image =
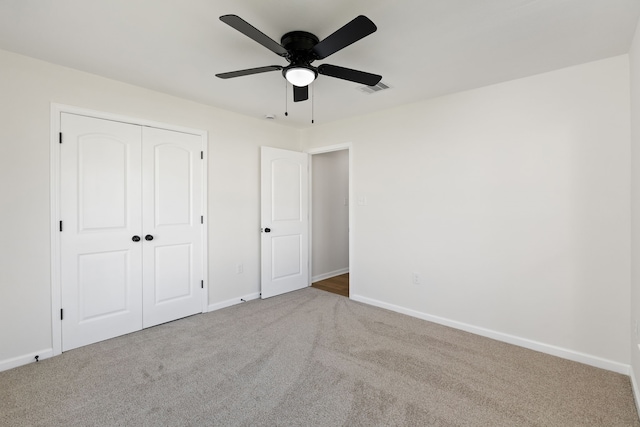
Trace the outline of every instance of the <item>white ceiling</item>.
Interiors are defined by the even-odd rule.
[[[316,123],[323,123],[440,95],[483,86],[626,53],[629,48],[640,12],[640,0],[237,0],[0,0],[0,48],[259,118],[274,113],[279,123],[300,128],[310,126],[312,103]],[[285,60],[220,21],[218,17],[224,14],[237,14],[276,41],[287,31],[304,30],[316,34],[321,40],[358,15],[366,15],[377,25],[378,31],[315,65],[327,63],[379,74],[392,89],[370,95],[359,90],[361,85],[321,75],[313,84],[312,101],[293,104],[289,88],[289,116],[285,118],[285,81],[279,71],[224,80],[215,77],[216,73],[268,65],[287,65]]]

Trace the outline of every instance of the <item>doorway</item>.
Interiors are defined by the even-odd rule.
[[[350,258],[350,241],[349,230],[350,182],[349,177],[350,155],[349,146],[343,146],[311,153],[311,229],[311,286],[326,291],[349,297],[350,293],[350,276],[349,272]]]

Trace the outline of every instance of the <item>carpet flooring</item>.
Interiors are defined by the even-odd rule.
[[[70,351],[62,355],[0,373],[0,425],[8,426],[426,426],[640,426],[628,377],[478,336],[356,302],[316,289],[309,288],[273,298],[253,301],[211,313],[198,315]]]

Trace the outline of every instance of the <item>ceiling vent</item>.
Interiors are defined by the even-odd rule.
[[[376,85],[374,86],[365,86],[358,88],[363,92],[369,94],[371,94],[384,90],[391,88],[386,84],[381,81]]]

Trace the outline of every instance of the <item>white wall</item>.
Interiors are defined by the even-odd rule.
[[[639,22],[630,52],[631,100],[631,213],[631,287],[630,302],[631,320],[630,347],[632,371],[632,378],[636,395],[636,403],[640,404],[640,351],[638,346],[640,340],[636,326],[640,319],[640,24]]]
[[[409,105],[341,122],[315,126],[302,132],[304,149],[348,142],[352,143],[353,198],[367,197],[367,206],[352,205],[354,220],[351,272],[352,295],[361,300],[448,323],[491,336],[620,371],[629,368],[630,225],[629,64],[626,55]],[[412,284],[412,272],[420,273],[422,285]]]
[[[313,281],[320,280],[348,271],[349,263],[349,243],[348,236],[349,214],[348,200],[349,194],[349,154],[347,149],[312,155],[312,273]]]
[[[49,108],[54,102],[209,131],[209,253],[210,303],[214,305],[259,291],[259,145],[296,149],[352,142],[354,197],[366,196],[367,206],[351,203],[355,246],[351,263],[352,289],[367,301],[438,318],[530,342],[609,363],[608,368],[630,364],[630,232],[629,61],[626,55],[398,108],[337,123],[315,126],[303,133],[176,98],[6,52],[0,50],[0,366],[8,360],[51,348],[49,221]],[[634,181],[639,177],[638,81],[633,75]],[[634,302],[639,297],[638,264],[634,263]],[[639,56],[637,35],[631,57],[635,71]],[[423,285],[411,284],[411,272],[420,272]],[[638,225],[634,222],[634,255],[639,241]],[[640,200],[640,190],[634,185],[634,207]],[[244,263],[244,274],[236,275],[236,263]],[[633,362],[637,373],[639,357],[634,349]],[[633,320],[638,319],[640,310],[634,303]]]
[[[259,145],[299,150],[299,132],[269,122],[252,119],[177,98],[36,60],[0,50],[0,353],[0,367],[29,354],[45,354],[51,347],[51,306],[49,205],[50,173],[49,166],[50,102],[59,103],[143,119],[209,131],[209,195],[209,301],[213,304],[259,292]],[[236,263],[244,263],[244,274],[236,274]]]

